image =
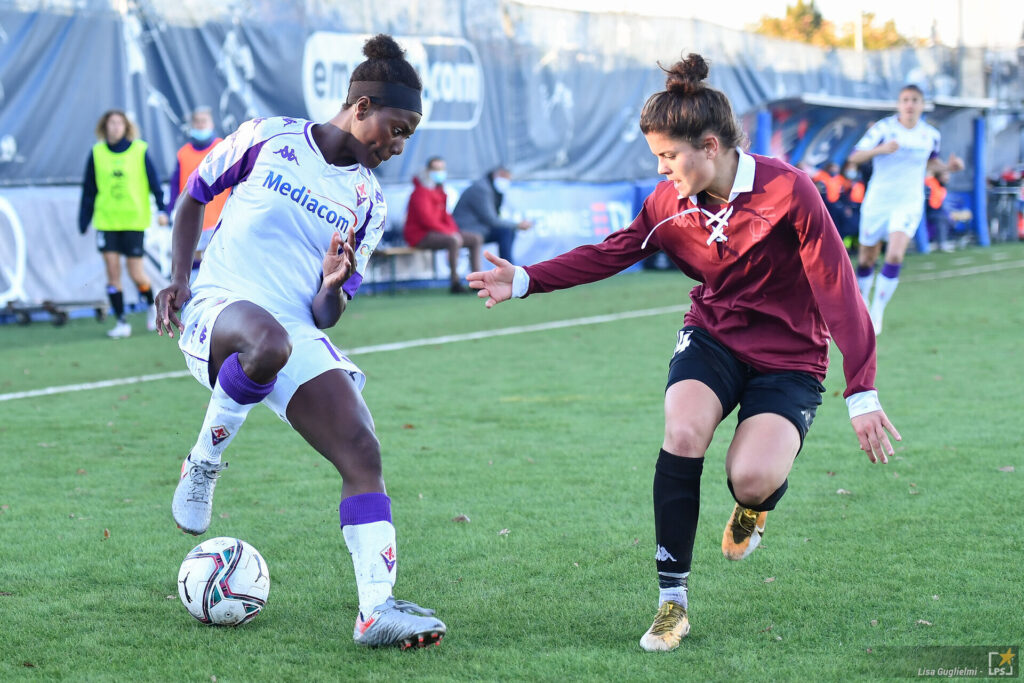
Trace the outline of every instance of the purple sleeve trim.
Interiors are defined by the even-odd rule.
[[[197,171],[190,176],[187,186],[188,193],[195,199],[204,204],[208,203],[217,195],[227,189],[245,181],[255,166],[259,153],[269,139],[260,142],[247,149],[238,161],[217,178],[212,185],[207,184]]]
[[[169,210],[173,210],[177,201],[179,195],[180,175],[181,170],[180,163],[176,163],[174,170],[169,181],[169,196],[167,205]]]
[[[360,286],[363,279],[363,275],[356,271],[344,284],[342,288],[349,298],[353,298],[356,292]]]
[[[340,524],[342,528],[348,525],[366,524],[379,521],[392,522],[390,497],[383,493],[365,493],[342,499],[339,508]]]

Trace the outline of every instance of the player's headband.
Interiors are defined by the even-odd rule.
[[[422,115],[422,104],[420,91],[398,83],[375,81],[354,81],[350,83],[347,104],[353,104],[359,97],[366,96],[372,102],[381,106],[390,107],[411,111]]]

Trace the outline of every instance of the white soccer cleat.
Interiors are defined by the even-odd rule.
[[[176,523],[184,532],[194,535],[200,535],[206,532],[211,521],[213,494],[220,471],[227,467],[227,463],[215,464],[196,459],[190,454],[182,464],[181,475],[172,500],[172,513]]]
[[[640,643],[642,649],[649,652],[674,650],[679,646],[680,642],[690,631],[690,625],[685,607],[674,601],[666,601],[660,606],[652,625],[642,637]]]
[[[111,338],[126,338],[130,336],[132,332],[131,325],[126,321],[118,321],[112,329],[107,332],[107,336]]]
[[[360,613],[357,618],[354,629],[353,638],[356,643],[368,647],[378,647],[397,646],[404,650],[416,647],[426,647],[432,645],[439,645],[446,632],[446,625],[434,616],[434,610],[420,607],[414,603],[389,597],[385,602],[377,606],[367,619]]]
[[[146,316],[146,329],[151,332],[156,331],[157,327],[156,320],[156,309],[155,304],[148,306]]]

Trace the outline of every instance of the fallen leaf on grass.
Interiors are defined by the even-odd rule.
[[[639,545],[640,539],[638,538],[634,538],[632,544],[634,547]]]
[[[773,629],[773,624],[772,624],[758,632],[760,633],[764,633],[769,632]]]
[[[1000,467],[999,466],[998,471],[1005,472],[1014,472],[1015,470],[1014,466],[1010,465],[1008,466]]]
[[[916,625],[929,626],[929,627],[933,625],[931,622],[921,619],[920,619],[915,622]]]
[[[219,517],[223,519],[228,519],[229,517],[229,513],[224,512],[219,514]]]
[[[402,428],[408,430],[415,429],[414,425],[410,423],[406,423],[404,424],[403,424]]]
[[[763,581],[766,583],[770,583],[775,581],[775,577],[768,577]]]
[[[781,641],[782,639],[782,637],[780,636],[776,636],[775,639],[777,641]]]
[[[873,619],[870,621],[870,625],[874,627],[875,626],[877,626],[879,622],[878,621],[877,619]]]
[[[12,596],[15,595],[11,592],[4,591],[0,591],[0,596]]]
[[[498,534],[500,536],[507,536],[510,532],[510,530],[506,528],[499,531]]]
[[[33,668],[36,666],[32,663],[28,661],[24,661],[23,664],[24,667]],[[26,373],[27,375],[27,370]]]
[[[579,566],[578,562],[573,562],[573,566],[577,568],[579,568]]]
[[[109,529],[107,529],[105,528],[103,532],[103,538],[106,539],[110,538],[110,534]]]
[[[871,654],[873,652],[872,648],[867,648],[866,651],[866,653]]]
[[[916,483],[912,482],[909,482],[909,486],[913,488],[917,487],[916,486]]]
[[[843,495],[851,495],[851,491],[841,488],[836,490],[836,494]]]
[[[76,472],[77,475],[83,475],[87,474],[87,471],[85,469],[81,468],[78,468]]]
[[[459,523],[468,523],[472,520],[465,514],[461,514],[453,517],[451,521]]]
[[[179,596],[173,595],[169,595],[165,596],[165,599],[169,600],[173,600],[177,598]]]
[[[827,476],[835,476],[836,473],[833,471],[828,471],[827,474]]]

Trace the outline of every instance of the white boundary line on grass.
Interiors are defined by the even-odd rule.
[[[358,347],[342,351],[346,355],[356,356],[373,353],[403,350],[415,347],[437,345],[511,335],[611,322],[627,319],[682,312],[689,310],[689,305],[670,306],[556,321],[473,332]],[[82,391],[190,376],[188,371],[169,372],[78,384],[48,387],[36,390],[0,394],[0,402],[35,397]]]
[[[446,344],[450,343],[603,323],[688,311],[689,305],[671,306],[570,319],[451,335],[418,339],[359,347],[343,351],[347,355],[355,355],[402,350],[416,347]],[[34,390],[0,394],[0,402],[134,384],[189,376],[189,371],[177,371],[69,385],[55,386]],[[920,273],[902,279],[909,282],[940,280],[1019,268],[1024,268],[1024,260],[961,268],[944,272]]]

